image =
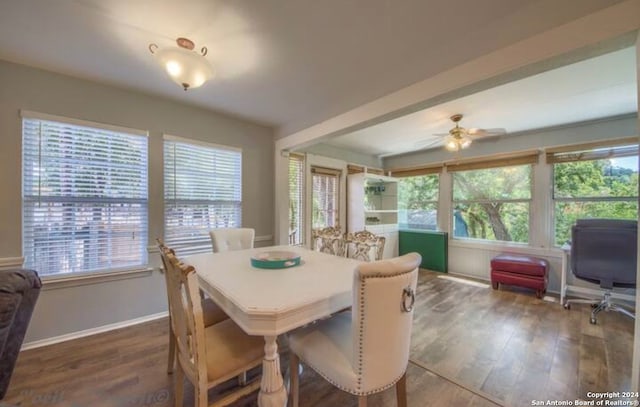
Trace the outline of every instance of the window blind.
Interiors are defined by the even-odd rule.
[[[638,138],[629,138],[610,140],[577,145],[552,148],[546,150],[546,162],[551,163],[574,162],[579,161],[607,159],[633,156],[637,156],[639,152],[638,145]]]
[[[320,228],[339,225],[338,213],[339,209],[339,182],[341,172],[338,170],[316,167],[312,167],[313,199],[313,228]]]
[[[78,120],[61,121],[45,120],[35,115],[31,116],[23,112],[22,131],[22,196],[23,202],[22,241],[26,267],[35,269],[42,275],[114,270],[147,264],[146,252],[148,215],[147,202],[148,158],[147,137],[92,123],[83,126]]]
[[[304,156],[297,154],[290,154],[289,159],[289,195],[290,199],[289,212],[289,245],[300,245],[304,244],[304,235],[305,203],[304,194],[305,196],[305,169]]]
[[[164,147],[164,181],[165,215],[164,235],[166,244],[176,250],[179,255],[185,255],[210,251],[211,245],[209,230],[216,228],[241,227],[242,197],[242,154],[240,150],[201,143],[165,136]]]

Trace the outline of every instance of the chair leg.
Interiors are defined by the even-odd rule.
[[[170,326],[169,333],[169,349],[168,362],[167,373],[172,375],[176,360],[176,353],[175,355],[176,347],[176,341],[175,336]]]
[[[195,407],[208,407],[208,393],[207,382],[203,383],[194,383],[195,389]]]
[[[291,351],[290,354],[290,368],[289,366],[290,374],[290,386],[289,407],[298,407],[299,399],[299,359],[297,355]]]
[[[177,365],[176,373],[174,376],[175,383],[174,385],[174,389],[175,407],[182,407],[184,399],[184,373],[181,366],[178,362]]]
[[[238,375],[238,385],[241,387],[243,387],[247,385],[247,375],[246,371]]]
[[[358,401],[358,407],[366,407],[367,405],[367,396],[359,396]]]
[[[396,389],[397,406],[400,407],[406,407],[407,405],[406,388],[406,371],[405,373],[395,385]]]

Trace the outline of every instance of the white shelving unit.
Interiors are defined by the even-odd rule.
[[[348,232],[355,232],[363,230],[368,230],[375,234],[384,236],[386,240],[383,258],[390,258],[398,255],[398,215],[397,192],[398,183],[396,178],[373,174],[363,173],[347,175],[347,193],[348,205],[347,222]]]

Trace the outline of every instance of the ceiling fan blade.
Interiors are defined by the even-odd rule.
[[[494,128],[484,129],[476,128],[472,128],[467,130],[467,134],[470,136],[486,136],[501,135],[506,133],[506,129],[502,128]]]
[[[448,133],[435,133],[437,134],[433,134],[433,136],[444,137],[444,136],[448,136],[450,134]]]
[[[416,148],[418,148],[421,150],[428,149],[442,144],[443,140],[444,139],[432,139],[434,140],[429,140],[419,141],[414,144]]]

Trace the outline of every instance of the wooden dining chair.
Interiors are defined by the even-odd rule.
[[[251,228],[219,228],[217,229],[212,229],[209,233],[211,238],[213,251],[215,253],[236,250],[250,249],[254,247],[255,230]]]
[[[416,285],[421,257],[415,252],[400,257],[358,265],[355,270],[353,284],[353,306],[351,312],[343,312],[289,334],[291,385],[290,399],[293,407],[297,407],[299,399],[298,388],[299,382],[297,366],[301,360],[335,386],[359,397],[359,407],[365,407],[368,395],[382,391],[395,385],[398,407],[406,407],[406,370],[408,362]]]
[[[313,229],[312,232],[313,249],[320,252],[345,257],[345,243],[344,236],[339,226],[329,227],[319,229]]]
[[[204,325],[206,327],[213,325],[229,318],[227,314],[212,300],[209,298],[205,298],[204,293],[200,291],[202,306]],[[176,359],[176,340],[172,329],[169,329],[169,351],[167,373],[172,375]],[[164,242],[160,239],[156,239],[160,251],[164,272],[167,290],[168,304],[171,305],[169,299],[169,289],[170,283],[167,272],[168,268],[167,260],[164,254],[164,249],[169,250],[175,257],[175,252],[164,245]],[[169,315],[170,322],[169,324],[171,328],[171,312]]]
[[[376,235],[369,231],[366,230],[353,233],[348,233],[345,238],[346,242],[346,253],[347,257],[358,260],[370,262],[371,261],[382,260],[386,238],[385,237]]]
[[[162,250],[167,262],[168,270],[171,322],[177,345],[177,363],[175,375],[175,407],[183,406],[184,386],[184,376],[192,383],[195,389],[195,407],[215,406],[225,406],[251,393],[260,387],[260,380],[256,379],[209,405],[208,390],[248,370],[261,365],[264,354],[264,343],[261,337],[248,335],[230,319],[226,320],[205,328],[196,271],[193,267],[180,262],[169,248],[163,247]]]

